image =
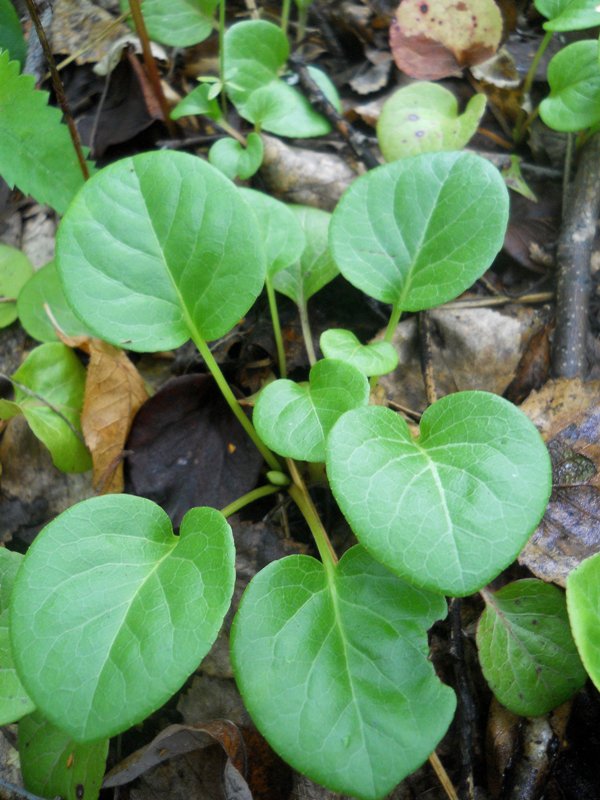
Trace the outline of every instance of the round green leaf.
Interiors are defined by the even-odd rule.
[[[79,317],[74,314],[65,297],[54,262],[50,262],[35,273],[28,281],[20,292],[17,301],[17,310],[21,324],[31,337],[41,342],[57,341],[58,339],[52,320],[54,320],[62,332],[70,336],[89,335]]]
[[[306,239],[297,214],[292,211],[290,207],[271,196],[253,189],[241,188],[240,193],[255,214],[266,254],[267,266],[267,274],[271,277],[278,271],[299,260],[306,244]]]
[[[224,137],[213,144],[209,151],[209,162],[232,180],[238,177],[245,180],[253,176],[262,164],[264,150],[262,140],[257,133],[251,132],[247,138],[247,145],[244,149],[241,143],[230,137]]]
[[[322,210],[306,206],[290,206],[305,236],[305,246],[299,258],[284,269],[280,269],[273,277],[273,285],[276,290],[290,298],[298,305],[303,305],[317,292],[338,275],[338,269],[332,258],[329,248],[328,236],[331,214]]]
[[[421,310],[449,301],[466,289],[486,271],[502,245],[508,218],[508,192],[497,169],[480,157],[467,153],[428,153],[385,165],[369,172],[354,182],[346,192],[334,212],[330,230],[330,240],[333,256],[341,272],[353,285],[380,301],[395,304],[403,310]]]
[[[91,458],[85,446],[81,432],[80,419],[85,383],[85,369],[71,349],[58,342],[41,345],[33,350],[12,377],[16,381],[14,403],[0,400],[0,418],[9,418],[17,413],[23,414],[33,432],[50,451],[54,464],[63,472],[81,472],[91,468]]]
[[[179,536],[174,536],[168,515],[152,502],[132,495],[94,497],[70,508],[42,530],[28,551],[13,590],[10,621],[14,659],[22,682],[44,716],[78,741],[90,741],[114,735],[140,721],[163,704],[177,690],[205,656],[216,637],[230,603],[234,581],[234,549],[230,526],[218,511],[208,508],[190,509],[182,521]]]
[[[536,428],[523,413],[503,398],[482,392],[463,392],[444,397],[428,408],[422,417],[419,438],[413,438],[405,421],[388,408],[370,407],[348,412],[336,423],[327,441],[327,471],[334,496],[359,540],[379,561],[416,584],[451,596],[469,595],[486,584],[515,559],[542,516],[551,490],[551,469],[549,455]]]
[[[37,712],[20,721],[18,739],[20,767],[25,785],[28,790],[44,797],[60,797],[66,800],[94,800],[98,797],[105,770],[109,743],[107,739],[91,743],[76,743],[65,733],[46,720]]]
[[[474,134],[485,111],[486,99],[484,94],[475,94],[469,101],[463,114],[459,114],[457,101],[453,93],[438,84],[426,82],[416,82],[398,90],[384,103],[377,125],[378,141],[385,160],[389,162],[421,153],[460,149],[465,146]]]
[[[540,115],[545,124],[556,130],[564,132],[575,132],[587,128],[600,122],[600,71],[598,61],[598,40],[586,40],[573,43],[558,52],[550,61],[547,72],[550,94],[540,105]]]
[[[596,0],[535,0],[534,4],[537,10],[549,20],[543,25],[547,31],[571,31],[595,27],[600,24],[600,15]]]
[[[15,578],[23,557],[20,553],[10,551],[3,547],[0,550],[0,726],[12,723],[34,710],[35,706],[27,694],[17,674],[14,664],[10,642],[9,621],[8,617],[11,593]]]
[[[511,711],[522,716],[541,716],[568,699],[584,684],[586,676],[570,631],[564,592],[556,587],[538,580],[528,579],[509,584],[496,592],[484,592],[486,607],[478,625],[477,640],[480,662],[484,676],[498,700]]]
[[[189,154],[163,151],[147,153],[122,160],[104,169],[86,183],[69,208],[58,231],[56,261],[67,300],[94,333],[112,344],[138,351],[161,350],[179,346],[195,333],[208,341],[225,335],[251,307],[263,287],[265,271],[264,254],[254,217],[231,182],[209,164]]]
[[[21,251],[8,245],[0,244],[0,298],[4,300],[0,304],[0,328],[8,326],[17,319],[17,298],[21,289],[33,275],[33,268],[29,260]]]
[[[362,345],[352,331],[342,329],[329,329],[320,336],[320,347],[325,357],[339,359],[354,366],[367,376],[378,376],[386,374],[396,369],[398,362],[398,355],[394,347],[390,343],[382,341],[366,345]]]
[[[585,560],[574,570],[569,574],[566,584],[567,604],[572,633],[580,655],[586,670],[596,687],[600,689],[600,553]]]
[[[161,43],[178,47],[187,47],[201,42],[208,38],[213,30],[213,20],[214,12],[218,4],[218,0],[144,0],[142,7],[144,19],[150,38]],[[129,0],[120,0],[120,5],[123,12],[129,11]]]
[[[253,414],[253,422],[260,437],[270,449],[286,457],[313,462],[323,462],[325,458],[325,443],[330,430],[342,414],[351,409],[367,405],[369,397],[369,385],[365,375],[349,364],[333,359],[325,359],[316,363],[310,371],[309,384],[299,384],[287,379],[279,379],[267,385],[260,393]]]
[[[450,724],[456,705],[453,691],[439,681],[428,658],[426,629],[446,613],[445,600],[407,585],[369,557],[361,547],[353,547],[333,569],[305,556],[293,556],[270,564],[252,580],[243,597],[231,631],[232,660],[237,684],[254,722],[273,748],[294,768],[335,791],[370,800],[383,797],[407,775],[414,771],[432,752]]]

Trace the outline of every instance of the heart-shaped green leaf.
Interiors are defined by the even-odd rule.
[[[551,94],[540,103],[540,115],[545,124],[556,130],[566,132],[577,132],[600,122],[600,71],[598,61],[598,40],[585,40],[568,45],[554,56],[548,66],[547,75]]]
[[[596,554],[585,560],[574,570],[568,576],[566,586],[568,612],[572,631],[580,655],[586,670],[596,687],[600,689],[600,648],[599,643],[600,621],[600,554]]]
[[[568,699],[585,683],[586,675],[570,631],[564,592],[556,587],[538,580],[528,579],[511,583],[494,593],[485,591],[486,608],[478,624],[477,641],[480,663],[485,677],[495,695],[501,703],[515,713],[524,716],[541,716]]]
[[[241,188],[240,193],[255,214],[260,231],[266,255],[267,265],[267,274],[271,277],[278,271],[299,260],[306,244],[306,239],[297,214],[292,211],[290,207],[271,196],[253,189]]]
[[[142,7],[144,19],[150,38],[158,42],[178,47],[186,47],[203,41],[212,33],[214,12],[218,4],[218,0],[144,0]],[[129,0],[120,0],[120,5],[123,12],[129,11]]]
[[[50,451],[54,464],[64,472],[81,472],[91,468],[91,458],[85,446],[81,432],[80,418],[85,384],[85,369],[71,349],[57,341],[41,345],[33,350],[12,377],[15,382],[15,402],[0,400],[0,418],[7,419],[20,413],[24,415],[31,429]]]
[[[198,665],[217,636],[232,595],[234,579],[234,549],[230,526],[218,511],[208,508],[190,509],[182,521],[179,536],[174,536],[168,515],[152,502],[132,495],[95,497],[71,507],[47,526],[34,541],[17,576],[12,595],[10,620],[13,654],[21,681],[43,715],[78,741],[90,741],[114,735],[147,717],[172,695]]]
[[[426,82],[416,82],[398,90],[384,103],[377,124],[377,137],[384,158],[389,162],[421,153],[451,150],[458,150],[465,146],[474,134],[485,111],[486,99],[484,94],[475,94],[469,101],[463,114],[459,114],[457,100],[452,92],[438,84]]]
[[[496,168],[480,157],[467,153],[426,153],[379,167],[356,180],[345,193],[334,212],[330,228],[330,240],[333,256],[341,272],[353,285],[380,301],[390,303],[403,310],[421,310],[451,300],[470,286],[489,266],[502,245],[508,218],[508,191]]]
[[[329,250],[328,236],[331,214],[322,210],[305,206],[289,206],[300,224],[305,237],[305,246],[299,258],[284,269],[280,269],[273,277],[273,285],[276,290],[290,298],[298,305],[303,305],[317,292],[338,275],[338,269]]]
[[[179,345],[195,334],[210,341],[226,334],[251,307],[263,287],[265,271],[264,253],[253,215],[239,195],[235,186],[214,167],[189,154],[161,151],[126,158],[106,168],[86,183],[71,205],[58,231],[56,261],[67,300],[95,334],[115,345],[141,351],[170,349]]]
[[[226,137],[215,142],[209,150],[209,162],[231,179],[238,177],[245,180],[253,176],[262,164],[264,150],[262,140],[257,133],[251,132],[247,138],[247,144],[245,149],[241,143],[230,137]]]
[[[595,27],[600,24],[600,14],[596,0],[534,0],[535,8],[549,20],[544,24],[544,28],[549,31],[571,31]]]
[[[325,458],[325,443],[330,430],[342,414],[351,409],[367,405],[369,397],[369,386],[366,377],[356,368],[342,361],[326,358],[316,363],[310,371],[309,384],[299,384],[287,379],[276,380],[268,385],[261,391],[254,410],[253,421],[259,435],[269,448],[286,457],[313,462],[323,462]]]
[[[446,613],[444,598],[420,591],[403,582],[375,561],[359,546],[348,551],[334,569],[305,556],[293,556],[270,564],[252,580],[243,597],[232,628],[231,645],[234,673],[245,703],[258,728],[276,750],[293,767],[335,791],[370,800],[381,798],[428,757],[444,734],[456,709],[454,693],[437,679],[428,657],[426,629]]]
[[[36,712],[20,721],[18,738],[20,766],[26,788],[30,791],[43,797],[60,797],[66,800],[97,800],[105,770],[109,743],[107,739],[91,743],[76,743],[63,731],[57,728],[45,719],[40,713]]]
[[[69,336],[90,335],[80,319],[74,314],[65,297],[54,262],[50,262],[35,273],[28,281],[20,292],[17,301],[17,310],[20,322],[29,335],[41,342],[50,342],[59,340],[54,326],[54,322],[61,331]]]
[[[28,258],[20,251],[15,248],[6,245],[0,244],[0,300],[0,329],[9,325],[17,319],[17,299],[20,291],[33,274],[33,268]]]
[[[217,99],[211,96],[212,85],[206,83],[202,83],[196,87],[182,100],[175,106],[170,115],[174,121],[186,116],[197,115],[204,115],[214,120],[218,120],[223,116]]]
[[[16,574],[20,566],[23,556],[18,553],[10,551],[3,547],[0,550],[0,725],[10,724],[18,720],[25,715],[31,713],[36,707],[27,694],[16,672],[10,643],[9,624],[8,618],[11,593]]]
[[[551,490],[551,469],[549,456],[537,429],[522,412],[502,398],[482,392],[463,392],[444,397],[426,410],[422,418],[419,438],[414,440],[405,421],[388,408],[370,407],[348,412],[336,423],[327,441],[327,471],[334,495],[360,542],[382,563],[418,585],[450,595],[468,595],[486,584],[515,559],[542,516]]]
[[[392,344],[383,341],[362,345],[352,331],[342,329],[329,329],[320,336],[320,346],[323,353],[327,358],[333,358],[342,360],[352,365],[368,376],[377,376],[386,374],[394,370],[398,364],[398,355]]]

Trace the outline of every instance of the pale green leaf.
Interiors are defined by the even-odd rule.
[[[600,14],[596,0],[535,0],[534,4],[537,10],[549,20],[543,25],[547,31],[570,31],[596,27],[600,24]]]
[[[575,132],[592,126],[600,122],[600,78],[598,41],[595,39],[576,42],[560,50],[550,61],[547,74],[551,94],[540,103],[540,115],[545,124],[556,130],[564,132]]]
[[[573,636],[583,663],[588,674],[598,689],[600,689],[600,553],[586,559],[574,570],[568,576],[566,586],[568,612]]]
[[[0,304],[0,329],[9,325],[17,319],[17,305],[16,300],[20,291],[33,274],[33,267],[27,256],[17,249],[0,243],[0,298],[4,299]]]
[[[320,346],[323,353],[327,358],[340,359],[352,365],[368,376],[383,375],[395,370],[398,364],[398,355],[394,347],[388,342],[380,341],[365,345],[361,344],[353,332],[343,329],[329,329],[320,336]]]
[[[262,140],[256,132],[248,133],[246,147],[236,140],[230,137],[225,137],[212,144],[208,154],[209,162],[231,179],[239,178],[245,181],[255,174],[262,164],[264,150]]]

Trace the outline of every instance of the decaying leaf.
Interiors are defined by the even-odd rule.
[[[79,64],[99,62],[109,51],[113,42],[126,35],[130,35],[130,29],[122,22],[116,22],[116,18],[101,7],[87,0],[54,0],[51,34],[54,53],[77,54],[75,60]]]
[[[502,32],[502,19],[499,9],[494,0],[402,0],[390,27],[390,43],[395,62],[399,69],[412,77],[424,80],[434,80],[453,75],[460,76],[463,68],[486,61],[494,54],[500,43]]]
[[[547,442],[553,464],[553,492],[544,518],[519,557],[520,563],[529,568],[537,577],[564,586],[567,575],[585,559],[600,550],[600,409],[597,401],[600,394],[600,382],[583,383],[578,380],[562,379],[550,382],[539,392],[531,395],[522,407],[541,431]]]

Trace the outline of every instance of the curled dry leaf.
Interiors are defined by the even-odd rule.
[[[493,0],[414,0],[402,0],[390,27],[390,44],[396,65],[409,76],[423,80],[434,80],[453,75],[460,76],[462,68],[486,61],[495,53],[500,43],[503,25],[500,10]]]

